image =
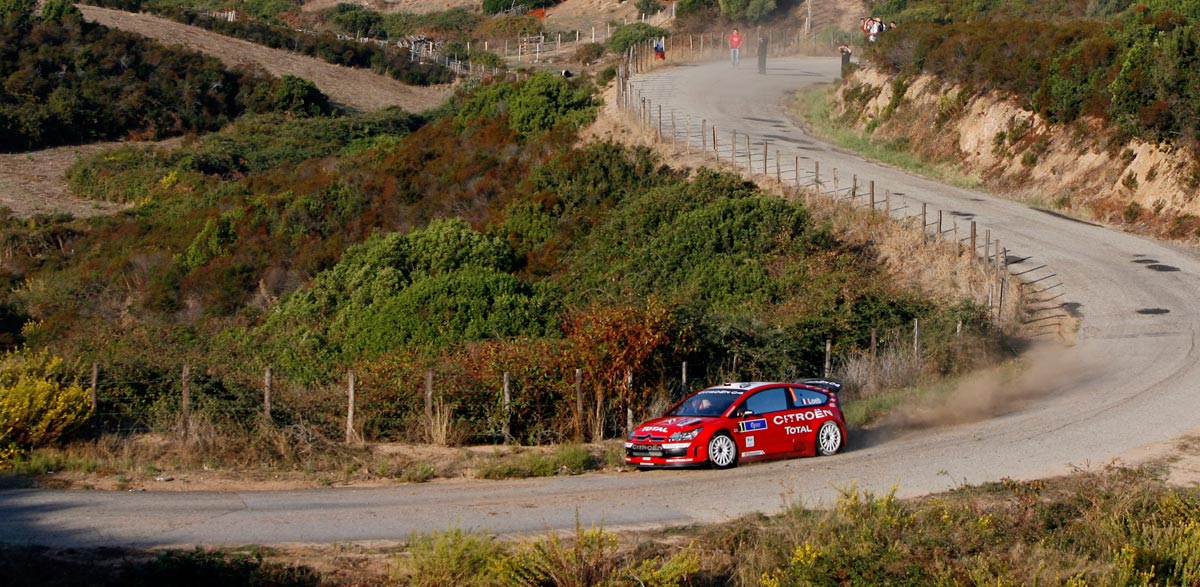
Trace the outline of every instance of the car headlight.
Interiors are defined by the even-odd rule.
[[[671,435],[668,440],[670,442],[685,441],[694,439],[702,429],[698,428],[697,429],[685,432],[677,432]]]

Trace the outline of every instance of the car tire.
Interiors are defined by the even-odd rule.
[[[844,442],[844,436],[841,429],[835,421],[826,421],[819,429],[816,436],[815,445],[816,453],[821,456],[829,456],[837,453],[843,448]]]
[[[708,447],[708,460],[711,466],[716,469],[728,469],[736,466],[737,462],[737,446],[733,439],[727,433],[721,432],[716,434],[709,440]]]

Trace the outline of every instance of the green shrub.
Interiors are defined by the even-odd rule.
[[[428,534],[415,534],[408,540],[408,551],[412,556],[401,563],[393,574],[393,580],[401,580],[414,587],[440,587],[448,585],[456,585],[464,587],[482,587],[494,584],[491,580],[491,567],[506,555],[506,546],[488,534],[477,532],[466,532],[456,528],[452,530]]]
[[[648,42],[653,39],[669,36],[668,30],[640,22],[636,22],[624,25],[616,29],[605,43],[606,48],[610,51],[617,54],[623,54],[631,47]]]
[[[616,77],[617,71],[616,66],[608,66],[603,69],[597,74],[596,83],[600,86],[606,86]]]
[[[596,110],[590,87],[583,85],[574,85],[565,78],[540,71],[519,87],[510,103],[510,125],[514,130],[527,136],[533,135],[547,131],[563,122],[575,128],[580,128],[594,117]]]
[[[588,65],[601,59],[605,52],[605,48],[602,44],[596,43],[586,43],[577,47],[575,51],[574,58],[583,65]]]

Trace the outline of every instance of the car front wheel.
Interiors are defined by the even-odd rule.
[[[708,453],[709,461],[714,468],[719,469],[726,469],[734,467],[737,462],[737,448],[735,443],[729,435],[724,433],[718,433],[710,439],[708,447]]]
[[[843,436],[840,428],[834,421],[827,421],[819,429],[816,442],[817,446],[817,453],[822,456],[830,456],[840,451],[843,444]]]

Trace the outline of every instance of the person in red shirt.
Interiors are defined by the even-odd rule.
[[[743,42],[743,38],[736,27],[728,38],[728,41],[731,52],[731,61],[733,66],[735,67],[739,64],[740,50],[740,46]]]

